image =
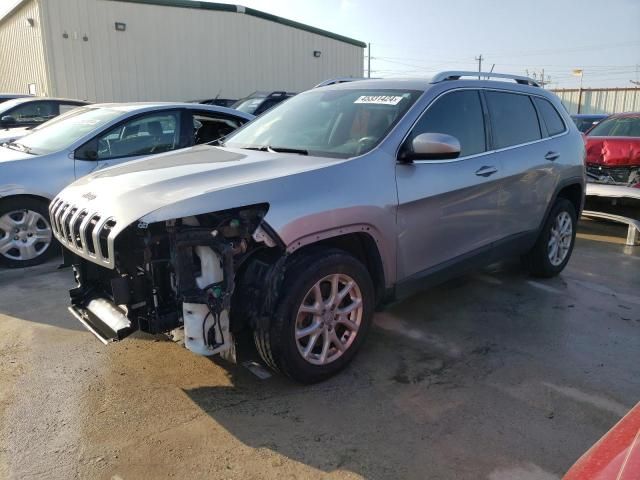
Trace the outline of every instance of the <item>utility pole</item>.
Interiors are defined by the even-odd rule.
[[[550,76],[546,76],[545,74],[544,67],[539,75],[537,71],[532,71],[531,74],[527,68],[526,72],[526,75],[531,77],[544,89],[546,84],[547,85],[551,83],[551,78]]]
[[[475,60],[478,61],[478,73],[479,73],[478,77],[479,81],[481,79],[480,72],[482,71],[482,67],[483,55],[481,54],[477,57],[475,57]]]
[[[367,72],[368,78],[371,78],[371,43],[368,43],[368,65]]]

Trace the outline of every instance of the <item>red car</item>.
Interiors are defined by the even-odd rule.
[[[587,154],[586,161],[587,173],[594,181],[629,186],[640,187],[640,113],[624,113],[613,115],[596,125],[587,132],[585,138]]]
[[[564,480],[640,480],[640,402],[604,436],[575,463],[562,479]]]

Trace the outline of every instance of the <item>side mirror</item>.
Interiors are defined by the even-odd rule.
[[[12,126],[13,125],[17,123],[15,117],[14,117],[10,115],[7,115],[0,118],[0,124],[4,127]]]
[[[459,140],[451,135],[439,133],[422,133],[413,138],[410,145],[408,145],[400,155],[399,161],[407,163],[417,160],[453,159],[459,156],[461,149]]]

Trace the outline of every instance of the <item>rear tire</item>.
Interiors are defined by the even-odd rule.
[[[0,265],[9,268],[21,268],[40,264],[55,256],[58,251],[58,243],[53,236],[48,211],[48,205],[46,201],[28,197],[16,197],[0,200]]]
[[[534,246],[528,253],[523,256],[523,263],[530,273],[534,276],[542,278],[549,278],[557,275],[563,270],[570,259],[575,242],[577,215],[574,205],[568,200],[564,198],[558,198],[549,214]]]
[[[347,366],[357,352],[365,338],[371,323],[375,305],[373,281],[363,264],[345,252],[337,249],[320,249],[293,259],[286,270],[279,301],[268,329],[255,329],[254,336],[257,350],[267,365],[301,383],[315,383],[331,377]]]

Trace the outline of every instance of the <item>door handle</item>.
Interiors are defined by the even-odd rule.
[[[550,151],[543,157],[547,160],[552,161],[554,161],[561,156],[560,155],[560,154],[556,152]]]
[[[484,177],[488,177],[494,174],[498,171],[496,167],[492,166],[482,166],[482,167],[478,169],[475,173],[475,175]]]

